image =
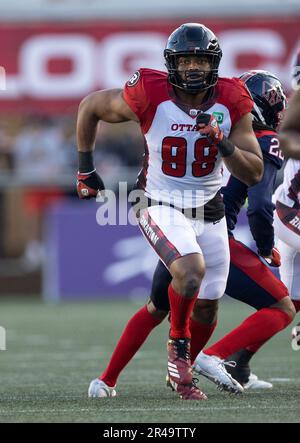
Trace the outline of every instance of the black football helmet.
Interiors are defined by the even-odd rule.
[[[275,75],[267,71],[259,70],[247,71],[239,77],[244,83],[252,96],[254,103],[252,114],[254,116],[254,120],[264,125],[277,130],[283,116],[283,112],[287,105],[286,96],[281,82]]]
[[[218,70],[220,61],[222,56],[222,52],[218,40],[212,31],[203,25],[196,23],[188,23],[182,25],[173,32],[169,37],[164,52],[164,56],[169,74],[169,82],[174,86],[183,90],[188,93],[195,94],[208,89],[216,84],[218,77]],[[177,70],[177,65],[178,57],[192,55],[206,56],[209,60],[211,65],[211,71],[207,74],[202,71],[200,76],[190,76],[185,75],[185,80],[182,79]]]

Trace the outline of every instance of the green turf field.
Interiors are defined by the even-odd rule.
[[[104,367],[120,333],[128,318],[142,305],[131,302],[78,304],[47,306],[39,302],[2,302],[0,304],[0,324],[7,329],[7,350],[0,352],[1,383],[0,388],[0,422],[95,422],[106,423],[123,422],[136,423],[241,422],[300,422],[300,388],[299,373],[300,353],[291,349],[289,337],[291,327],[273,339],[253,361],[253,370],[267,380],[276,379],[273,390],[255,392],[250,390],[238,398],[219,392],[213,384],[201,378],[201,388],[210,397],[208,402],[184,402],[165,386],[166,356],[165,346],[168,328],[167,323],[156,330],[136,357],[125,370],[118,383],[118,397],[109,399],[87,399],[88,382],[97,376]],[[219,325],[213,337],[214,342],[224,333],[237,324],[251,311],[237,302],[228,302],[224,300],[221,305]]]

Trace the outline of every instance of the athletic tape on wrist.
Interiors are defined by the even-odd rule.
[[[232,155],[235,150],[235,146],[234,145],[229,139],[224,136],[221,142],[217,144],[217,146],[220,152],[222,157],[227,157],[231,155]]]
[[[94,161],[93,156],[93,152],[91,151],[86,152],[78,151],[78,158],[79,168],[79,172],[84,174],[88,174],[95,171]]]

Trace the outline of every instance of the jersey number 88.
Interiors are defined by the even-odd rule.
[[[168,136],[163,139],[162,144],[162,170],[165,175],[176,177],[183,177],[186,175],[187,161],[187,142],[185,138]],[[218,152],[217,146],[209,145],[208,139],[201,138],[196,141],[194,147],[194,160],[192,163],[192,175],[195,177],[202,177],[210,174],[214,170]]]

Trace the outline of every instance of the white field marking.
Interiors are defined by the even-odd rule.
[[[288,382],[286,383],[291,382],[295,382],[299,381],[299,379],[291,378],[270,378],[269,381],[274,382],[284,382],[282,383]]]
[[[67,337],[56,340],[54,340],[52,336],[35,334],[24,335],[14,330],[9,331],[9,337],[10,341],[14,341],[23,345],[25,344],[34,345],[40,345],[51,344],[56,346],[56,349],[62,348],[63,349],[69,348],[70,352],[74,352],[78,347],[78,341],[76,339]],[[108,346],[103,346],[96,344],[90,346],[87,352],[94,352],[96,353],[103,352],[110,349]],[[79,344],[84,347],[84,342],[80,343]]]
[[[97,346],[90,347],[90,348],[81,352],[76,351],[76,345],[72,348],[69,343],[65,343],[61,345],[58,342],[55,350],[52,351],[48,346],[47,350],[39,349],[35,351],[27,352],[24,356],[23,349],[20,351],[14,348],[13,353],[7,354],[6,358],[18,361],[18,360],[23,361],[27,359],[30,360],[35,357],[39,357],[40,361],[42,360],[47,361],[55,359],[58,360],[63,359],[69,359],[70,355],[72,357],[72,361],[79,360],[85,360],[91,358],[98,358],[102,356],[107,354],[107,347]],[[31,345],[39,346],[43,346],[46,344],[42,338],[35,338],[35,344],[32,340]],[[148,357],[142,361],[150,360],[150,355]],[[54,342],[51,342],[51,347],[54,347]],[[166,360],[156,360],[163,363]],[[14,341],[18,343],[17,344],[22,343],[18,340]],[[69,350],[65,348],[69,347]],[[24,344],[23,340],[22,344]]]
[[[83,398],[82,395],[69,395],[71,396],[65,395],[67,396],[59,395],[55,395],[55,400],[60,400],[71,401],[78,400],[82,401],[83,399],[87,401],[87,397]],[[1,396],[1,401],[12,401],[14,400],[28,402],[32,402],[34,398],[30,397],[24,397],[20,396],[16,397],[9,397]],[[45,387],[45,383],[44,385],[41,387]],[[37,385],[38,388],[41,385]],[[51,397],[50,400],[52,400],[53,397]],[[49,399],[48,397],[47,400],[49,400]]]
[[[21,369],[32,370],[31,375],[25,375],[22,377],[25,381],[25,377],[29,377],[29,381],[33,373],[38,370],[43,370],[47,368],[49,369],[58,368],[62,369],[63,368],[67,368],[73,371],[76,371],[76,364],[74,367],[74,362],[67,363],[67,361],[59,360],[55,360],[55,365],[49,366],[51,365],[44,361],[40,362],[26,362],[28,363],[23,362],[17,364],[17,369],[19,370]],[[5,372],[8,372],[10,370],[16,372],[16,368],[14,365],[8,366],[5,365]],[[81,365],[82,368],[89,368],[89,362],[83,362]],[[66,377],[65,372],[64,374],[56,375],[56,377]],[[1,375],[3,376],[4,369]],[[51,374],[50,370],[48,373]],[[42,373],[45,375],[45,372]],[[55,379],[55,377],[52,378]]]
[[[134,355],[133,359],[134,358],[138,360],[141,359],[146,360],[150,360],[148,359],[155,357],[153,356],[158,355],[154,353],[156,352],[150,351],[139,351]]]
[[[155,357],[156,359],[157,353],[153,351],[138,351],[133,358],[136,359],[151,360]]]
[[[236,406],[230,407],[226,406],[222,407],[188,407],[184,408],[182,407],[178,408],[174,407],[163,407],[155,408],[151,406],[148,408],[101,408],[101,412],[144,412],[149,411],[165,412],[200,411],[211,411],[246,410],[252,410],[250,409],[259,410],[288,410],[292,409],[294,411],[300,409],[300,407],[280,405],[281,406],[267,406],[247,405],[245,406]],[[0,414],[10,415],[21,414],[34,414],[41,413],[39,414],[48,413],[57,414],[73,412],[93,412],[93,409],[89,408],[83,408],[79,409],[75,408],[61,409],[41,409],[23,410],[14,410],[10,411],[0,410]],[[93,401],[94,403],[101,402],[101,400],[97,399],[89,399],[89,401]]]
[[[13,354],[9,354],[9,359],[17,361],[19,360],[22,361],[30,360],[35,357],[39,357],[39,361],[60,360],[60,359],[65,360],[71,357],[72,361],[81,360],[85,360],[92,357],[95,357],[95,353],[87,351],[79,352],[74,352],[66,350],[64,351],[52,351],[48,349],[48,351],[42,351],[38,350],[34,352],[28,352],[24,353],[24,349],[21,351],[15,349]],[[101,351],[96,355],[101,356]]]

